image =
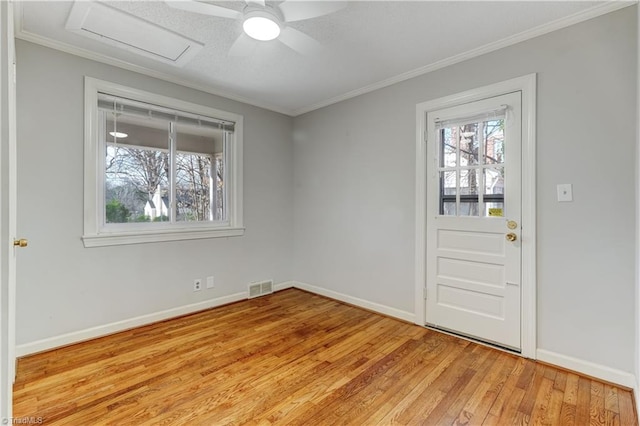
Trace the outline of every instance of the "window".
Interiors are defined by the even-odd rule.
[[[452,120],[438,124],[439,145],[440,201],[439,214],[449,216],[504,216],[504,111],[495,111],[484,117],[473,117],[468,119]]]
[[[121,86],[87,77],[85,81],[85,234],[83,238],[86,247],[242,235],[242,116]]]

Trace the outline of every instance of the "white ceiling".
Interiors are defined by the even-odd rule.
[[[16,37],[133,70],[294,116],[453,63],[627,6],[635,2],[571,1],[501,1],[495,2],[473,1],[349,1],[344,8],[332,14],[286,24],[316,39],[324,49],[313,54],[301,55],[277,40],[269,42],[256,42],[251,55],[240,57],[228,55],[229,48],[242,33],[241,21],[197,14],[174,9],[161,1],[110,1],[105,4],[158,25],[203,44],[203,48],[189,61],[181,67],[165,63],[70,32],[64,28],[74,2],[62,1],[18,1],[16,9]],[[212,3],[242,11],[244,1]]]

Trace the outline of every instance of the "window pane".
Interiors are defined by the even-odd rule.
[[[454,216],[457,214],[456,209],[456,202],[450,202],[448,201],[443,203],[442,208],[441,214],[443,215],[450,216]]]
[[[441,151],[441,167],[455,167],[457,164],[457,156],[458,134],[457,128],[445,128],[440,131],[441,144],[442,142]]]
[[[106,150],[105,175],[105,223],[112,223],[166,221],[170,220],[169,189],[169,144],[168,124],[164,121],[143,118],[120,113],[103,112],[105,127]]]
[[[472,123],[471,124],[467,124],[458,127],[458,132],[460,136],[460,163],[462,166],[475,165],[479,163],[479,146],[477,133],[478,131],[478,123]]]
[[[484,149],[484,164],[500,164],[504,163],[504,119],[499,120],[491,120],[483,123],[484,133],[483,137]]]
[[[497,168],[488,168],[484,170],[485,176],[484,178],[485,182],[485,189],[484,194],[487,195],[500,194],[504,194],[504,168],[501,167]]]
[[[223,132],[206,127],[202,127],[195,124],[177,124],[176,129],[177,150],[176,155],[176,185],[177,221],[211,221],[224,219],[224,172],[222,163],[223,157]]]
[[[440,172],[442,191],[441,193],[444,195],[456,195],[456,191],[457,187],[456,182],[456,171],[443,171],[445,172]]]
[[[460,207],[459,216],[478,216],[478,204],[477,200],[475,201],[461,201],[460,203]]]
[[[478,189],[480,182],[480,169],[473,169],[469,170],[460,170],[460,195],[476,195],[479,193]]]

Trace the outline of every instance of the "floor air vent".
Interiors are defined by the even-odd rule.
[[[254,282],[249,284],[249,299],[261,296],[267,294],[273,293],[273,280],[266,280],[268,281]]]

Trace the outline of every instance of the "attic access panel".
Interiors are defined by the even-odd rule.
[[[163,62],[179,67],[185,66],[204,46],[203,44],[130,14],[97,2],[75,1],[66,24],[66,29],[77,34]]]

